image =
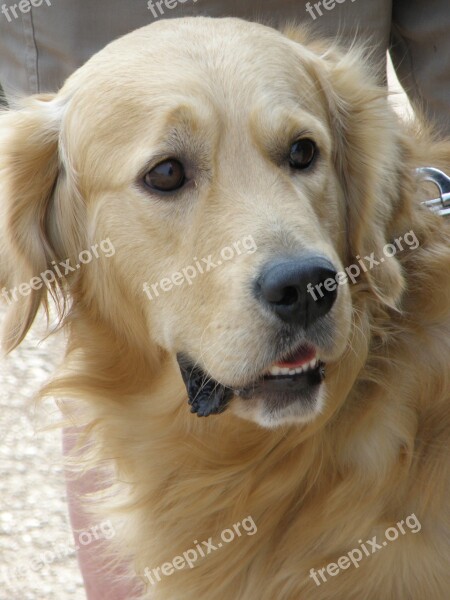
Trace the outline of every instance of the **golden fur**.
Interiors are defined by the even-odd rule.
[[[53,286],[55,300],[66,299],[64,322],[69,335],[67,355],[60,374],[43,392],[68,400],[64,406],[75,422],[88,426],[90,466],[103,466],[114,458],[115,478],[99,509],[101,516],[115,514],[121,525],[119,551],[129,554],[138,573],[154,568],[250,514],[258,527],[257,535],[243,537],[147,590],[143,597],[168,600],[444,600],[448,599],[449,478],[450,237],[445,221],[424,209],[414,169],[429,164],[450,171],[450,143],[438,141],[418,126],[406,127],[390,108],[385,90],[379,87],[361,50],[343,51],[293,28],[283,34],[263,26],[234,19],[192,19],[161,21],[113,42],[73,75],[58,94],[29,98],[21,108],[0,115],[0,152],[2,285],[12,287],[47,269],[52,261],[75,257],[94,242],[109,237],[117,250],[112,258],[101,257]],[[403,252],[363,275],[358,284],[341,286],[332,317],[338,329],[326,354],[325,406],[308,422],[262,427],[257,406],[236,398],[224,414],[201,419],[189,414],[186,392],[173,354],[187,349],[216,380],[238,384],[258,374],[268,364],[268,327],[245,288],[263,262],[282,249],[297,247],[319,249],[342,268],[373,252],[380,257],[383,245],[412,229],[421,245],[415,250]],[[154,154],[166,145],[173,152],[180,148],[195,165],[195,184],[170,200],[155,198],[135,185],[137,175]],[[142,291],[142,285],[179,270],[193,258],[206,256],[249,234],[259,249],[151,302]],[[310,568],[320,568],[414,512],[423,527],[418,535],[406,535],[318,587],[311,581]],[[293,175],[271,153],[287,147],[301,130],[315,138],[322,154],[313,173]],[[9,351],[22,341],[46,295],[42,289],[11,305],[4,330],[4,348]]]

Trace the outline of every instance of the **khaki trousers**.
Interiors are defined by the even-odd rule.
[[[299,0],[100,0],[7,0],[4,4],[0,3],[0,82],[7,96],[58,90],[68,75],[111,40],[132,30],[162,18],[173,18],[196,15],[205,15],[213,17],[234,16],[280,26],[289,21],[311,23],[322,34],[334,36],[339,33],[347,43],[356,37],[374,48],[376,57],[382,62],[386,50],[390,49],[396,72],[414,107],[420,106],[430,117],[438,122],[442,132],[450,132],[450,0],[323,0],[307,2]]]

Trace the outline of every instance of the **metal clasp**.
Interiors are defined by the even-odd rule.
[[[443,172],[436,168],[430,167],[416,168],[416,172],[422,180],[434,183],[438,188],[440,193],[440,197],[422,202],[422,204],[426,206],[435,213],[441,216],[450,216],[450,178]]]

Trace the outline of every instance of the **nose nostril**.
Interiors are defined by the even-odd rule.
[[[273,304],[280,306],[289,306],[293,305],[297,303],[299,299],[299,294],[297,288],[290,286],[283,289],[282,298],[278,301]]]
[[[327,279],[335,277],[336,272],[332,263],[324,257],[311,255],[285,259],[270,263],[264,268],[257,282],[256,289],[259,300],[269,306],[276,315],[285,322],[306,328],[325,315],[330,311],[337,297],[337,291],[329,292],[325,286]],[[315,289],[320,289],[320,293],[315,293]]]

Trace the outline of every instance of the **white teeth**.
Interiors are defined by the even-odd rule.
[[[281,374],[282,369],[276,366],[274,366],[270,368],[269,371],[270,374],[276,376]]]
[[[317,363],[318,362],[316,358],[312,360],[307,367],[309,369],[314,369],[316,367]]]
[[[300,374],[316,368],[318,364],[318,359],[316,358],[301,367],[292,368],[273,366],[268,369],[267,374],[274,376],[287,375],[291,375]]]

